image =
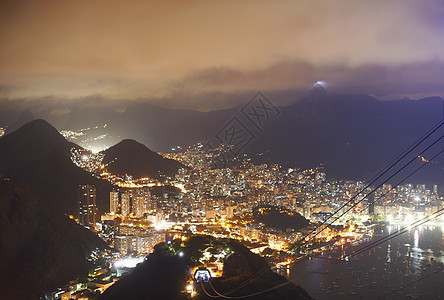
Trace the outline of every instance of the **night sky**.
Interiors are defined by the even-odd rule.
[[[365,0],[255,1],[114,1],[109,0],[97,1],[25,1],[0,1],[0,99],[12,101],[35,101],[41,105],[48,99],[80,102],[93,98],[97,104],[120,107],[128,101],[143,98],[166,107],[208,110],[228,107],[242,101],[254,91],[267,91],[276,97],[277,104],[285,104],[302,96],[318,80],[324,81],[329,92],[343,94],[369,94],[381,99],[419,98],[433,95],[442,96],[444,89],[444,0],[403,0],[383,1]]]

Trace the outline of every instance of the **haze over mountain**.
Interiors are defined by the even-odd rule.
[[[285,107],[278,107],[280,113],[278,117],[265,120],[262,128],[258,129],[242,114],[242,105],[230,109],[205,112],[162,108],[143,101],[132,102],[122,113],[106,108],[102,109],[79,108],[61,117],[57,121],[76,128],[84,128],[86,124],[93,125],[96,119],[108,126],[99,133],[103,138],[91,142],[101,148],[105,145],[114,144],[117,137],[136,140],[155,151],[168,152],[179,145],[183,148],[195,143],[210,140],[214,144],[219,143],[216,136],[234,116],[250,130],[254,138],[243,150],[257,162],[279,163],[286,167],[310,168],[323,164],[328,176],[339,179],[367,179],[377,172],[409,146],[436,123],[442,120],[443,99],[439,97],[432,97],[416,100],[403,99],[394,101],[381,101],[367,95],[341,95],[329,94],[319,85],[314,87],[308,96]],[[438,161],[428,166],[411,181],[415,183],[435,183],[440,184],[444,183],[443,162]],[[107,131],[110,136],[103,136],[103,131]],[[272,104],[274,99],[268,99]]]
[[[194,143],[210,140],[214,143],[220,143],[215,136],[234,116],[251,131],[254,138],[243,150],[257,162],[279,163],[287,167],[311,168],[323,164],[329,177],[341,179],[365,179],[378,171],[415,141],[442,118],[443,110],[443,98],[433,97],[416,100],[403,99],[395,101],[381,101],[366,95],[339,95],[329,94],[320,86],[315,86],[309,96],[286,107],[278,107],[280,113],[278,117],[265,120],[262,128],[258,129],[242,114],[242,105],[230,109],[206,112],[161,108],[145,102],[133,102],[122,113],[110,112],[110,109],[93,109],[94,114],[88,114],[89,108],[74,110],[72,119],[69,113],[65,115],[65,123],[75,128],[83,128],[82,122],[94,125],[93,118],[107,124],[106,130],[111,134],[113,143],[116,136],[134,139],[156,151],[167,152],[179,145],[183,148]],[[439,161],[425,168],[416,178],[412,178],[413,182],[442,184],[444,180],[442,169],[443,163]],[[99,145],[106,142],[99,139],[95,142]]]
[[[157,178],[161,174],[172,176],[177,173],[177,169],[184,167],[182,164],[174,160],[165,158],[155,152],[152,151],[144,145],[133,140],[126,139],[113,146],[103,151],[104,156],[103,163],[108,164],[107,170],[113,174],[125,175],[126,174],[131,175],[135,178],[144,178],[148,177],[153,178]]]
[[[160,110],[148,120],[139,116],[148,114],[149,109],[139,105],[136,113],[130,108],[120,116],[119,128],[122,135],[126,123],[138,140],[150,145],[156,145],[156,150],[168,151],[177,145],[186,146],[197,141],[211,140],[214,144],[218,142],[216,136],[232,117],[238,118],[252,133],[254,137],[252,142],[243,149],[257,162],[279,163],[287,167],[311,168],[323,164],[329,177],[340,179],[367,179],[381,169],[443,118],[443,98],[434,97],[417,100],[380,101],[368,95],[328,95],[323,89],[318,87],[311,92],[310,96],[285,107],[278,107],[280,115],[265,122],[259,130],[242,114],[242,107],[236,107],[230,110],[194,113],[192,117],[184,117],[192,113],[166,110]],[[444,184],[443,161],[426,167],[412,182]],[[172,118],[170,114],[179,114],[181,118]],[[110,122],[110,130],[115,127]],[[147,125],[142,126],[144,119]],[[136,129],[133,124],[139,124]]]
[[[108,122],[114,118],[118,116],[119,113],[114,110],[110,108],[97,108],[79,109],[78,107],[74,107],[70,113],[68,120],[65,120],[64,127],[68,129],[77,130],[104,124]]]
[[[7,130],[6,128],[6,133],[9,133],[14,131],[21,127],[27,123],[33,121],[35,118],[31,111],[27,109],[25,109],[20,116],[16,121],[8,125]]]
[[[251,153],[265,153],[258,159],[262,161],[278,162],[286,166],[298,166],[304,168],[310,168],[323,163],[328,176],[340,179],[367,179],[376,173],[410,146],[426,132],[443,119],[443,99],[438,97],[427,98],[419,100],[380,101],[367,95],[343,96],[320,93],[304,99],[292,105],[282,108],[279,118],[265,126],[263,133],[259,133],[258,138],[252,142],[247,151]],[[414,183],[444,183],[444,173],[442,169],[444,162],[441,157],[441,162],[430,164],[414,177],[409,179]],[[434,149],[442,149],[444,145],[442,140]],[[430,157],[437,152],[429,151],[426,156]],[[440,138],[438,133],[433,138]]]

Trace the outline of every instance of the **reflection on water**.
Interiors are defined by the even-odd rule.
[[[307,259],[296,263],[288,270],[283,270],[282,275],[286,275],[290,279],[307,290],[315,299],[376,299],[380,297],[384,299],[422,298],[431,299],[439,299],[443,292],[444,272],[440,272],[409,287],[396,291],[402,287],[414,281],[441,268],[444,262],[444,233],[442,227],[421,226],[410,230],[362,253],[348,262],[342,262],[331,266],[327,272],[317,273],[309,272],[331,264],[335,258],[368,245],[371,241],[355,247],[344,247],[328,253],[324,253],[317,258],[311,260]],[[374,239],[376,240],[403,228],[399,226],[390,226],[377,233]]]

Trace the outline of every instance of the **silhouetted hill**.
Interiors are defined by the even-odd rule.
[[[86,272],[89,266],[86,259],[92,249],[106,247],[105,243],[93,233],[85,229],[67,217],[54,211],[46,201],[24,184],[18,184],[6,179],[0,178],[0,287],[2,299],[32,299],[73,279],[81,273]]]
[[[4,173],[9,168],[13,168],[25,163],[40,159],[45,157],[50,153],[55,151],[60,153],[69,158],[69,150],[73,147],[82,148],[65,140],[64,138],[54,127],[44,120],[39,119],[30,122],[24,125],[15,131],[8,134],[0,139],[0,174]]]
[[[125,174],[131,175],[135,178],[140,178],[147,177],[154,178],[159,176],[159,174],[164,174],[170,176],[174,175],[178,169],[184,167],[182,164],[174,160],[165,158],[155,152],[152,151],[144,145],[133,140],[127,139],[103,151],[104,156],[103,163],[106,164],[110,163],[107,170],[114,174],[126,175]]]
[[[253,217],[256,222],[265,224],[268,227],[272,227],[284,231],[288,228],[291,228],[297,231],[309,225],[309,221],[302,216],[298,213],[284,208],[272,206],[263,206],[259,207],[255,207],[253,210]]]
[[[100,212],[109,211],[109,192],[112,188],[111,184],[104,180],[97,179],[87,172],[71,163],[69,150],[73,147],[82,148],[77,145],[66,141],[63,136],[59,134],[57,130],[44,120],[34,120],[0,139],[0,174],[17,181],[25,182],[42,195],[52,205],[53,209],[76,215],[77,211],[77,187],[81,184],[94,184],[97,189],[97,204]]]
[[[243,296],[270,288],[284,283],[288,283],[281,287],[266,293],[255,295],[254,299],[312,299],[302,288],[291,283],[285,278],[273,272],[263,258],[250,252],[247,248],[235,240],[225,239],[216,239],[210,236],[193,236],[186,241],[176,240],[170,244],[162,243],[155,246],[155,251],[147,257],[146,261],[138,265],[134,271],[121,279],[102,294],[100,298],[105,300],[124,299],[188,299],[188,295],[184,292],[187,280],[189,280],[189,269],[200,265],[199,259],[203,258],[203,252],[218,253],[227,252],[223,264],[223,276],[211,279],[212,284],[216,290],[222,294],[240,285],[252,276],[261,272],[261,276],[257,278],[249,284],[230,294],[231,297]],[[195,284],[197,293],[193,299],[210,299],[199,284]],[[216,298],[216,295],[208,283],[204,283],[204,288]]]

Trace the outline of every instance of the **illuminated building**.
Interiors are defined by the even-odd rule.
[[[121,212],[123,216],[127,216],[131,213],[130,198],[130,194],[127,192],[125,192],[121,194],[121,202],[122,200],[121,207]]]
[[[119,197],[119,193],[117,191],[113,191],[111,192],[110,193],[110,213],[118,214]]]
[[[303,216],[308,219],[311,217],[311,209],[309,205],[305,205],[303,211]]]
[[[137,188],[132,190],[131,192],[132,198],[132,211],[135,217],[141,217],[146,213],[147,213],[150,207],[151,194],[149,188],[147,187],[140,187],[142,188]]]
[[[154,233],[143,235],[138,236],[132,235],[128,235],[116,236],[114,239],[115,244],[117,249],[123,253],[134,252],[144,253],[148,253],[153,251],[154,246],[161,242],[165,242],[165,233],[160,233],[154,232]]]
[[[419,196],[415,197],[414,202],[415,211],[418,212],[424,212],[425,210],[425,201],[423,197],[417,197]]]
[[[96,203],[96,189],[94,185],[79,185],[78,190],[78,216],[79,224],[84,226],[93,230],[96,222],[96,216],[97,212]]]
[[[226,216],[229,220],[229,218],[233,218],[235,209],[237,208],[235,207],[234,207],[230,205],[227,207],[226,208]]]
[[[144,207],[144,198],[141,196],[137,194],[133,194],[132,197],[132,210],[135,217],[140,218],[143,214],[145,210]]]
[[[375,199],[374,194],[371,194],[367,196],[368,204],[368,213],[371,214],[375,214]]]

